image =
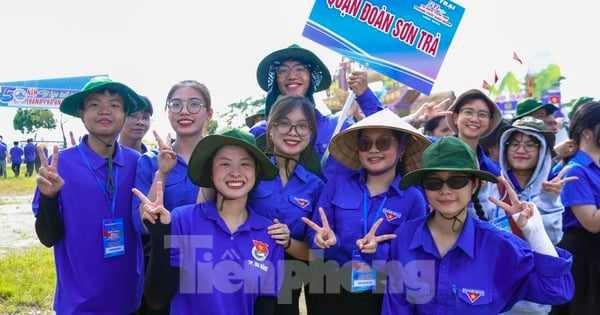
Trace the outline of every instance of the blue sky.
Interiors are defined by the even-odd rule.
[[[168,91],[172,84],[184,79],[194,79],[205,83],[211,90],[215,111],[223,110],[226,105],[251,96],[260,97],[263,93],[256,82],[256,66],[266,54],[294,43],[313,50],[334,70],[342,57],[300,35],[314,2],[285,0],[229,1],[114,1],[92,2],[68,0],[45,1],[32,0],[3,2],[3,16],[0,22],[3,38],[1,82],[74,76],[107,73],[115,80],[123,82],[151,99],[155,107],[153,130],[171,130],[161,109]],[[508,71],[514,71],[520,79],[527,71],[534,71],[550,62],[558,64],[565,78],[562,85],[563,99],[567,100],[582,95],[598,96],[593,74],[600,72],[595,49],[597,39],[592,30],[598,30],[596,12],[587,8],[588,1],[521,0],[489,1],[465,0],[455,2],[467,9],[433,88],[433,92],[453,90],[458,94],[470,88],[480,88],[483,78],[491,82],[495,70],[501,76]],[[15,109],[0,108],[0,131],[6,142],[27,137],[11,131]],[[81,122],[65,116],[67,130],[80,134],[84,133]],[[57,131],[41,135],[48,140],[59,139],[61,134]],[[526,65],[520,65],[512,59],[512,51],[517,52]]]

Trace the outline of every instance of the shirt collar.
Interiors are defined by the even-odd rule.
[[[84,153],[89,160],[90,164],[93,169],[97,169],[103,166],[107,163],[107,158],[99,155],[96,153],[88,146],[86,141],[89,135],[85,135],[79,144],[82,148]],[[124,159],[121,147],[119,143],[115,140],[114,147],[113,160],[113,164],[119,166],[124,166]]]
[[[413,250],[419,247],[423,247],[423,250],[434,256],[438,256],[439,254],[430,231],[427,225],[428,219],[435,213],[433,212],[428,216],[422,219],[410,244],[409,245],[409,249]],[[475,232],[473,219],[467,214],[462,230],[456,242],[449,251],[459,248],[470,257],[473,258],[474,250],[474,242]]]
[[[246,221],[238,229],[238,231],[257,230],[261,230],[265,229],[270,225],[268,220],[261,220],[261,217],[253,211],[246,210],[248,211],[248,217]],[[218,214],[218,210],[212,200],[200,204],[201,210],[206,218],[218,224],[219,221],[223,221]]]

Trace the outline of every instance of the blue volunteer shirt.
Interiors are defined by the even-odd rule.
[[[20,164],[22,161],[22,157],[24,153],[23,149],[17,146],[14,146],[10,149],[9,154],[10,154],[12,163],[16,164]]]
[[[561,195],[561,199],[565,207],[563,215],[563,231],[571,227],[583,228],[581,224],[577,219],[573,213],[571,207],[578,205],[594,205],[600,209],[600,190],[599,186],[600,180],[600,168],[592,159],[589,155],[582,151],[578,151],[566,165],[572,168],[566,173],[565,177],[576,176],[580,179],[565,183]]]
[[[427,224],[428,216],[407,223],[404,228],[396,230],[397,238],[393,239],[387,252],[387,264],[388,280],[385,293],[382,314],[496,314],[510,309],[512,305],[521,300],[526,300],[544,304],[560,304],[568,302],[575,291],[570,269],[572,262],[571,254],[557,247],[558,257],[553,257],[532,252],[528,244],[512,234],[500,230],[486,222],[475,219],[467,215],[463,229],[455,245],[448,251],[444,257],[440,256]]]
[[[35,158],[35,153],[36,149],[34,144],[30,143],[29,143],[24,146],[24,158],[25,162],[30,162],[28,163],[34,162]]]
[[[426,215],[426,205],[424,196],[417,188],[411,187],[406,190],[402,190],[398,187],[402,175],[397,175],[387,191],[375,196],[370,195],[364,181],[365,171],[363,170],[346,177],[338,176],[327,183],[319,199],[318,206],[324,209],[331,229],[335,232],[337,239],[337,245],[324,251],[324,260],[335,260],[340,266],[352,260],[352,253],[356,248],[356,241],[364,237],[364,213],[363,202],[365,191],[367,195],[367,233],[371,228],[378,218],[384,219],[378,230],[376,235],[389,234],[409,220],[421,217]],[[316,233],[313,229],[308,229],[308,240],[311,248],[320,249],[314,242],[314,237]],[[321,227],[322,223],[319,212],[315,211],[311,220]]]
[[[253,314],[255,300],[260,296],[276,296],[283,279],[283,270],[278,269],[284,258],[283,247],[275,243],[267,232],[267,227],[272,224],[270,220],[250,211],[246,221],[233,234],[219,215],[214,202],[210,201],[200,204],[177,207],[172,213],[171,266],[181,268],[179,286],[171,303],[170,314],[197,314],[205,312],[216,315],[236,314],[247,315]]]
[[[187,164],[178,154],[176,164],[169,174],[163,186],[164,192],[163,199],[165,208],[169,210],[175,209],[176,207],[196,203],[199,190],[199,186],[195,185],[188,176],[187,169]],[[135,179],[135,187],[146,196],[150,190],[155,174],[158,169],[158,151],[154,150],[150,150],[143,154],[137,162],[137,169]],[[135,227],[138,232],[147,234],[142,224],[139,212],[139,206],[141,202],[139,198],[135,197],[132,200],[131,209]]]
[[[272,180],[262,181],[255,188],[250,195],[248,202],[249,207],[257,213],[271,220],[276,219],[287,225],[293,238],[301,241],[305,241],[307,227],[303,221],[301,221],[301,217],[311,218],[313,213],[318,210],[316,207],[318,199],[324,185],[322,181],[319,177],[308,171],[298,163],[285,187],[282,186],[282,182],[279,176]],[[271,161],[275,164],[275,158],[271,156]]]
[[[112,195],[106,196],[101,189],[99,181],[105,184],[108,174],[108,163],[106,159],[92,151],[86,144],[87,134],[79,144],[59,152],[58,174],[64,179],[65,183],[58,195],[59,209],[64,225],[64,237],[53,246],[57,276],[54,304],[54,309],[57,314],[129,314],[139,307],[142,295],[143,281],[143,259],[141,239],[133,226],[130,209],[136,162],[139,156],[138,152],[116,144],[113,161],[117,179],[114,216],[111,212]],[[124,227],[125,255],[105,258],[103,246],[103,220],[113,218],[123,218]],[[33,212],[37,217],[39,206],[39,190],[36,189],[32,206]],[[82,158],[79,147],[89,163],[91,171]]]

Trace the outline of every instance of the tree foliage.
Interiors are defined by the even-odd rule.
[[[38,129],[55,129],[57,126],[57,122],[53,114],[50,110],[46,109],[23,109],[19,108],[16,113],[13,119],[13,125],[14,129],[19,131],[24,134],[27,134],[35,132],[37,136]]]
[[[228,110],[225,112],[218,115],[221,120],[226,122],[227,126],[232,126],[238,128],[247,128],[245,124],[245,118],[253,114],[258,110],[264,107],[266,98],[264,95],[262,98],[254,99],[256,98],[248,97],[245,99],[238,102],[227,105]]]

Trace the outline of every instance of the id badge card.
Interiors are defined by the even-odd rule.
[[[507,232],[512,233],[512,231],[508,218],[508,216],[504,216],[493,220],[491,223],[498,228]]]
[[[103,242],[104,258],[119,256],[125,254],[124,226],[123,218],[116,218],[114,219],[107,219],[103,220]]]
[[[352,282],[351,292],[360,292],[370,290],[374,290],[376,286],[376,271],[368,264],[362,259],[358,250],[353,250],[352,271]]]

